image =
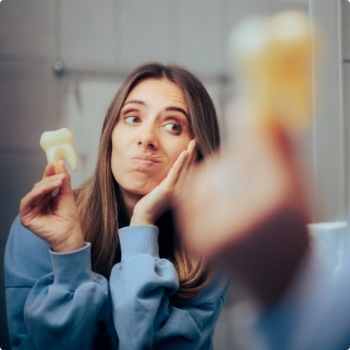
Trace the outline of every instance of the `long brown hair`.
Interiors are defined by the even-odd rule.
[[[121,197],[119,193],[119,187],[112,174],[111,167],[111,134],[120,114],[121,109],[130,91],[139,83],[147,79],[166,79],[176,84],[183,92],[189,111],[189,121],[192,133],[197,140],[199,160],[203,159],[219,147],[220,139],[218,121],[214,105],[203,84],[192,74],[185,69],[177,65],[164,65],[154,62],[150,62],[137,67],[124,82],[111,102],[104,121],[99,145],[97,165],[93,174],[86,182],[75,191],[82,227],[85,234],[85,240],[91,242],[92,248],[92,262],[93,270],[109,278],[113,265],[121,259],[120,245],[117,233],[121,219]],[[167,212],[157,223],[160,231],[159,238],[160,256],[171,260],[178,272],[180,283],[179,296],[185,298],[191,297],[200,291],[209,279],[201,262],[197,261],[186,255],[176,232],[176,225],[171,212]],[[162,239],[164,230],[172,232],[166,232],[167,239]]]

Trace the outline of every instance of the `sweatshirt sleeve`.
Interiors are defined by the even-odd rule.
[[[82,249],[68,253],[53,253],[45,242],[23,227],[17,218],[12,226],[5,250],[5,280],[7,315],[12,349],[93,349],[105,331],[114,330],[110,310],[108,283],[103,276],[93,273],[91,269],[90,245],[88,242]]]
[[[154,226],[130,226],[119,230],[119,238],[121,243],[122,259],[112,270],[110,285],[113,308],[113,317],[119,340],[119,346],[120,350],[129,349],[210,349],[215,323],[221,310],[226,292],[227,284],[217,280],[212,282],[200,293],[194,298],[180,302],[175,302],[172,298],[179,288],[178,276],[173,264],[168,259],[159,259],[158,236],[158,228]]]

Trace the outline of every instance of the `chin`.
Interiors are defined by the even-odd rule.
[[[147,183],[143,183],[145,184],[140,184],[136,186],[131,187],[127,190],[131,193],[133,193],[136,195],[142,195],[142,196],[146,195],[152,191],[159,183],[153,183],[151,184]]]
[[[144,196],[151,192],[155,187],[159,185],[164,178],[154,179],[156,178],[152,177],[151,181],[149,177],[141,176],[134,176],[126,179],[125,179],[119,183],[119,186],[127,192],[134,195]]]

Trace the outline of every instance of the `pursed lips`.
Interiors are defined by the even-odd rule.
[[[137,164],[143,165],[147,165],[149,166],[154,165],[160,163],[160,159],[159,161],[158,157],[145,155],[144,155],[139,155],[131,158],[131,160]]]

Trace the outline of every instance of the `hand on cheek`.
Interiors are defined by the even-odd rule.
[[[170,170],[164,180],[149,193],[143,197],[141,199],[134,208],[133,214],[131,218],[130,225],[140,225],[155,224],[159,217],[174,206],[174,200],[175,194],[182,191],[188,178],[188,174],[192,169],[195,158],[195,153],[196,145],[195,140],[191,140],[186,150],[180,153],[180,154]]]

